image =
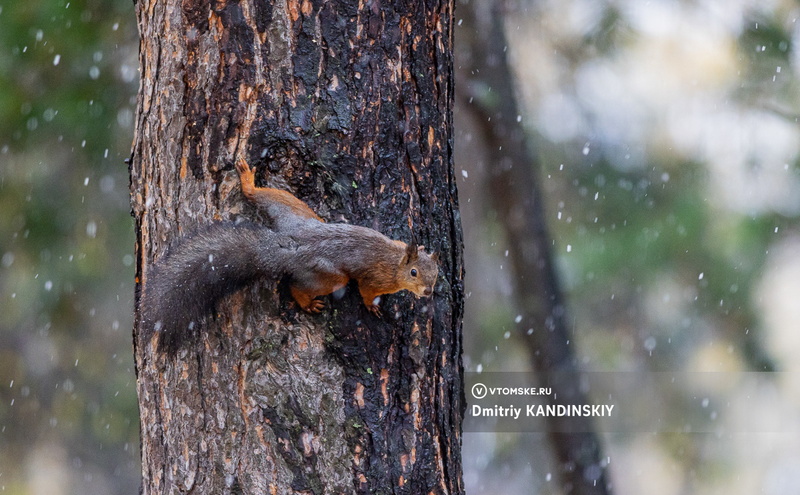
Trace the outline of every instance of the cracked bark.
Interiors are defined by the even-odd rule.
[[[390,6],[379,2],[139,0],[136,5],[140,35],[141,82],[130,171],[132,211],[136,229],[137,288],[146,282],[149,265],[182,235],[211,220],[260,217],[241,195],[233,165],[240,156],[258,168],[258,181],[292,191],[328,221],[343,221],[372,227],[396,239],[415,239],[442,255],[440,278],[433,299],[416,300],[406,292],[384,297],[382,320],[366,312],[352,286],[342,299],[329,299],[328,310],[318,317],[296,312],[282,285],[268,280],[226,298],[204,324],[199,336],[170,361],[157,355],[150,342],[141,341],[137,318],[134,340],[141,422],[143,493],[409,493],[463,493],[460,453],[463,407],[461,353],[462,243],[452,162],[452,1],[408,2]]]

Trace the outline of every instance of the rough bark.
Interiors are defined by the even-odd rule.
[[[274,1],[139,0],[136,7],[140,32],[141,81],[131,168],[132,208],[136,226],[137,289],[146,284],[149,267],[182,235],[212,220],[259,217],[241,195],[233,165],[240,156],[258,168],[258,181],[294,192],[327,221],[345,221],[374,228],[396,239],[416,241],[441,254],[441,271],[433,299],[417,300],[405,292],[382,298],[383,319],[368,313],[352,286],[342,299],[331,298],[324,314],[312,317],[296,310],[282,284],[267,280],[224,299],[197,336],[172,360],[157,354],[153,345],[140,338],[139,318],[133,332],[140,404],[143,493],[364,493],[462,493],[461,426],[464,405],[461,362],[462,244],[452,163],[452,0],[407,2],[291,0]]]
[[[559,285],[550,246],[552,242],[545,220],[543,200],[537,177],[539,166],[537,158],[529,147],[524,130],[517,117],[521,112],[516,103],[513,75],[507,59],[507,43],[503,27],[502,2],[483,4],[474,1],[458,7],[464,33],[462,62],[464,107],[476,113],[476,120],[480,123],[490,165],[487,172],[490,201],[505,232],[508,251],[513,267],[514,303],[522,317],[519,327],[524,330],[519,337],[530,351],[532,365],[542,385],[552,387],[559,393],[547,397],[548,401],[558,404],[584,404],[589,403],[579,384],[579,368],[570,342],[574,340],[566,324],[567,318],[565,300]],[[548,436],[560,468],[560,476],[564,493],[579,495],[604,495],[612,492],[602,457],[601,447],[590,418],[547,417]]]

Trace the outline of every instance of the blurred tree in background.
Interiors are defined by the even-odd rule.
[[[729,371],[761,370],[798,371],[800,301],[800,140],[798,135],[800,58],[798,53],[800,5],[790,0],[606,0],[522,0],[506,4],[506,34],[522,111],[519,118],[542,165],[541,180],[547,218],[567,300],[576,354],[583,369],[639,373],[662,370]],[[130,341],[133,237],[126,186],[135,92],[138,82],[136,29],[132,1],[56,1],[48,2],[0,2],[0,493],[133,493],[138,487],[138,437]],[[618,433],[603,436],[615,493],[661,495],[689,493],[782,494],[800,492],[800,446],[795,435],[738,433],[732,418],[719,418],[728,435]],[[502,234],[485,196],[484,171],[489,167],[478,134],[457,107],[456,166],[464,171],[459,183],[465,233],[468,294],[465,322],[465,366],[470,370],[527,369],[530,358],[516,340],[516,326]],[[464,463],[467,493],[560,493],[543,434],[465,434]],[[777,375],[770,389],[749,391],[748,401],[763,407],[764,416],[800,417],[796,401],[800,388],[794,373]],[[679,383],[662,394],[679,418],[702,391],[696,384]]]
[[[797,66],[797,2],[633,1],[539,1],[505,2],[508,47],[524,109],[519,116],[542,165],[547,217],[567,298],[575,349],[585,371],[624,371],[643,376],[648,372],[683,370],[709,372],[790,371],[796,366],[789,356],[800,349],[792,323],[800,287],[790,276],[799,272],[789,253],[800,248],[797,220],[800,208]],[[718,420],[726,435],[625,433],[604,436],[615,493],[791,493],[800,489],[800,478],[787,475],[787,459],[797,458],[800,446],[775,434],[742,434],[733,417]],[[465,171],[460,185],[469,272],[465,337],[467,370],[526,370],[527,358],[516,343],[523,321],[509,309],[510,287],[508,249],[485,194],[485,175],[498,164],[487,161],[477,124],[469,121],[468,110],[457,112],[456,128],[461,130],[455,162]],[[559,493],[553,460],[529,461],[530,452],[545,445],[543,434],[465,435],[465,473],[468,491],[484,493],[516,474],[519,481],[507,493]],[[751,401],[786,419],[798,415],[791,398],[799,386],[776,374],[772,390],[730,392],[682,382],[658,391],[676,418],[688,417],[701,397]],[[475,99],[504,97],[486,86]]]

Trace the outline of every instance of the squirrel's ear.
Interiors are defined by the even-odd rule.
[[[431,258],[436,264],[439,260],[439,253],[437,252],[435,252],[431,254]]]
[[[405,255],[404,260],[407,263],[411,263],[417,259],[419,251],[416,243],[413,239],[407,246]]]

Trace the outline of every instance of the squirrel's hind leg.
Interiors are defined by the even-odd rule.
[[[294,227],[294,218],[287,217],[296,217],[302,219],[311,219],[325,223],[307,204],[288,192],[270,187],[259,187],[255,185],[255,169],[249,166],[244,159],[239,159],[236,163],[235,167],[240,179],[242,192],[247,199],[277,222],[289,220],[288,226]]]
[[[302,278],[295,277],[290,288],[292,296],[298,304],[304,311],[312,313],[318,313],[324,308],[325,303],[316,297],[328,295],[346,285],[349,279],[347,276],[339,272],[330,272],[326,273],[314,273]]]
[[[294,285],[292,285],[290,289],[292,296],[303,311],[311,313],[319,313],[325,307],[325,302],[319,299],[315,296]]]

